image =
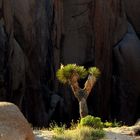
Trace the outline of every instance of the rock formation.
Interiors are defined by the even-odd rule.
[[[140,1],[138,0],[134,0],[136,1],[130,0],[129,2],[126,0],[124,0],[125,4],[126,13],[128,17],[129,22],[131,22],[131,25],[132,23],[138,35],[140,35],[140,21],[139,17],[140,11],[139,7],[140,5]]]
[[[0,115],[1,113],[0,118],[0,140],[35,140],[33,132],[30,126],[25,118],[16,105],[13,104],[8,102],[0,102]]]
[[[125,39],[128,33],[128,19],[139,34],[139,24],[140,24],[138,16],[139,8],[136,7],[140,4],[138,0],[133,1],[121,0],[110,0],[106,1],[100,0],[47,0],[49,1],[43,0],[17,0],[0,0],[0,71],[0,100],[4,100],[13,102],[20,107],[30,122],[37,126],[40,126],[48,124],[48,112],[51,112],[50,107],[50,100],[52,93],[56,93],[64,99],[65,109],[69,121],[74,118],[78,119],[78,108],[76,108],[77,102],[71,91],[70,87],[65,87],[58,83],[55,74],[61,63],[66,64],[71,63],[75,63],[79,65],[84,65],[85,67],[96,66],[101,70],[102,76],[88,100],[88,105],[90,114],[102,117],[104,120],[116,118],[121,111],[122,113],[120,120],[126,120],[134,122],[140,113],[134,114],[133,118],[129,119],[124,115],[126,108],[121,106],[128,100],[130,99],[122,97],[123,103],[119,100],[120,96],[126,95],[129,92],[125,90],[128,86],[122,87],[120,82],[116,81],[116,76],[119,72],[119,79],[128,80],[128,79],[137,82],[133,85],[140,83],[138,77],[134,76],[134,78],[130,77],[136,72],[140,75],[138,66],[136,66],[139,62],[139,58],[138,54],[139,50],[138,46],[133,48],[134,52],[131,52],[132,46],[125,47],[123,53],[125,60],[123,64],[123,72],[120,71],[120,59],[114,51],[118,51],[120,47],[120,42],[125,40],[124,46],[128,45],[127,41],[132,41],[132,38]],[[136,92],[132,92],[135,105],[132,105],[133,110],[138,110],[139,102],[139,87]],[[118,96],[114,91],[116,91],[116,85],[119,90]],[[116,114],[112,111],[112,107],[117,109]],[[118,99],[115,104],[111,102],[116,98]],[[133,56],[131,62],[127,58]],[[138,42],[139,38],[137,38],[135,33],[135,38]],[[128,110],[128,115],[132,116]],[[118,73],[115,72],[118,68]],[[129,55],[126,51],[130,52]],[[126,92],[123,94],[119,93]]]
[[[115,87],[114,91],[116,95],[114,95],[114,97],[118,97],[113,101],[119,103],[119,111],[118,118],[124,122],[132,124],[132,121],[133,123],[138,112],[138,106],[140,94],[139,81],[140,83],[140,73],[139,75],[140,65],[140,41],[137,36],[133,28],[129,23],[128,25],[128,30],[127,32],[121,41],[115,46],[113,50],[114,54],[114,68],[115,66],[114,73],[114,77]],[[114,101],[117,99],[118,99],[118,101]],[[125,114],[124,112],[125,109]]]

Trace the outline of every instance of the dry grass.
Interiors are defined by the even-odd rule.
[[[99,129],[95,129],[90,127],[76,127],[78,128],[65,130],[61,133],[54,133],[53,140],[99,140],[99,139],[104,137],[105,135],[104,131]]]

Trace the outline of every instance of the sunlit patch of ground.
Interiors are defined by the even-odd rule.
[[[103,129],[106,131],[106,138],[103,140],[140,140],[140,137],[138,137],[134,136],[134,134],[133,127],[128,127],[124,126],[122,127],[108,128]]]
[[[140,140],[140,136],[135,136],[134,133],[134,127],[129,127],[123,126],[123,127],[107,128],[104,129],[106,133],[106,137],[103,139],[101,140]],[[36,137],[36,140],[54,140],[52,139],[53,133],[52,131],[44,130],[34,130],[34,133]]]
[[[34,132],[36,140],[52,140],[53,131],[52,133],[52,131],[44,130],[34,130]]]

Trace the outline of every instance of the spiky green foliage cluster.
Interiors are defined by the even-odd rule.
[[[56,74],[57,77],[59,81],[65,84],[66,83],[68,83],[68,81],[73,73],[76,72],[79,76],[79,78],[85,78],[87,76],[87,72],[85,68],[83,67],[85,66],[79,66],[75,64],[68,64],[65,66],[63,66],[59,69],[58,70]]]
[[[99,78],[101,74],[100,70],[96,67],[91,67],[91,69],[90,67],[88,71],[89,73],[90,74],[91,74],[97,78]]]
[[[85,66],[79,66],[75,64],[68,64],[65,66],[62,65],[60,69],[59,68],[56,74],[57,77],[60,82],[64,84],[67,83],[68,83],[68,81],[71,77],[71,75],[75,72],[79,75],[79,79],[80,77],[81,79],[86,77],[88,73],[93,75],[97,78],[99,78],[99,77],[101,74],[100,70],[96,67],[92,67],[88,69],[88,71],[83,67]]]

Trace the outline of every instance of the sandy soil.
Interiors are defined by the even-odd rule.
[[[140,137],[134,135],[134,128],[132,127],[128,127],[124,126],[122,127],[108,128],[104,129],[106,132],[106,138],[102,139],[105,140],[140,140]]]
[[[53,132],[46,130],[34,130],[34,132],[36,140],[52,140],[52,138]]]

